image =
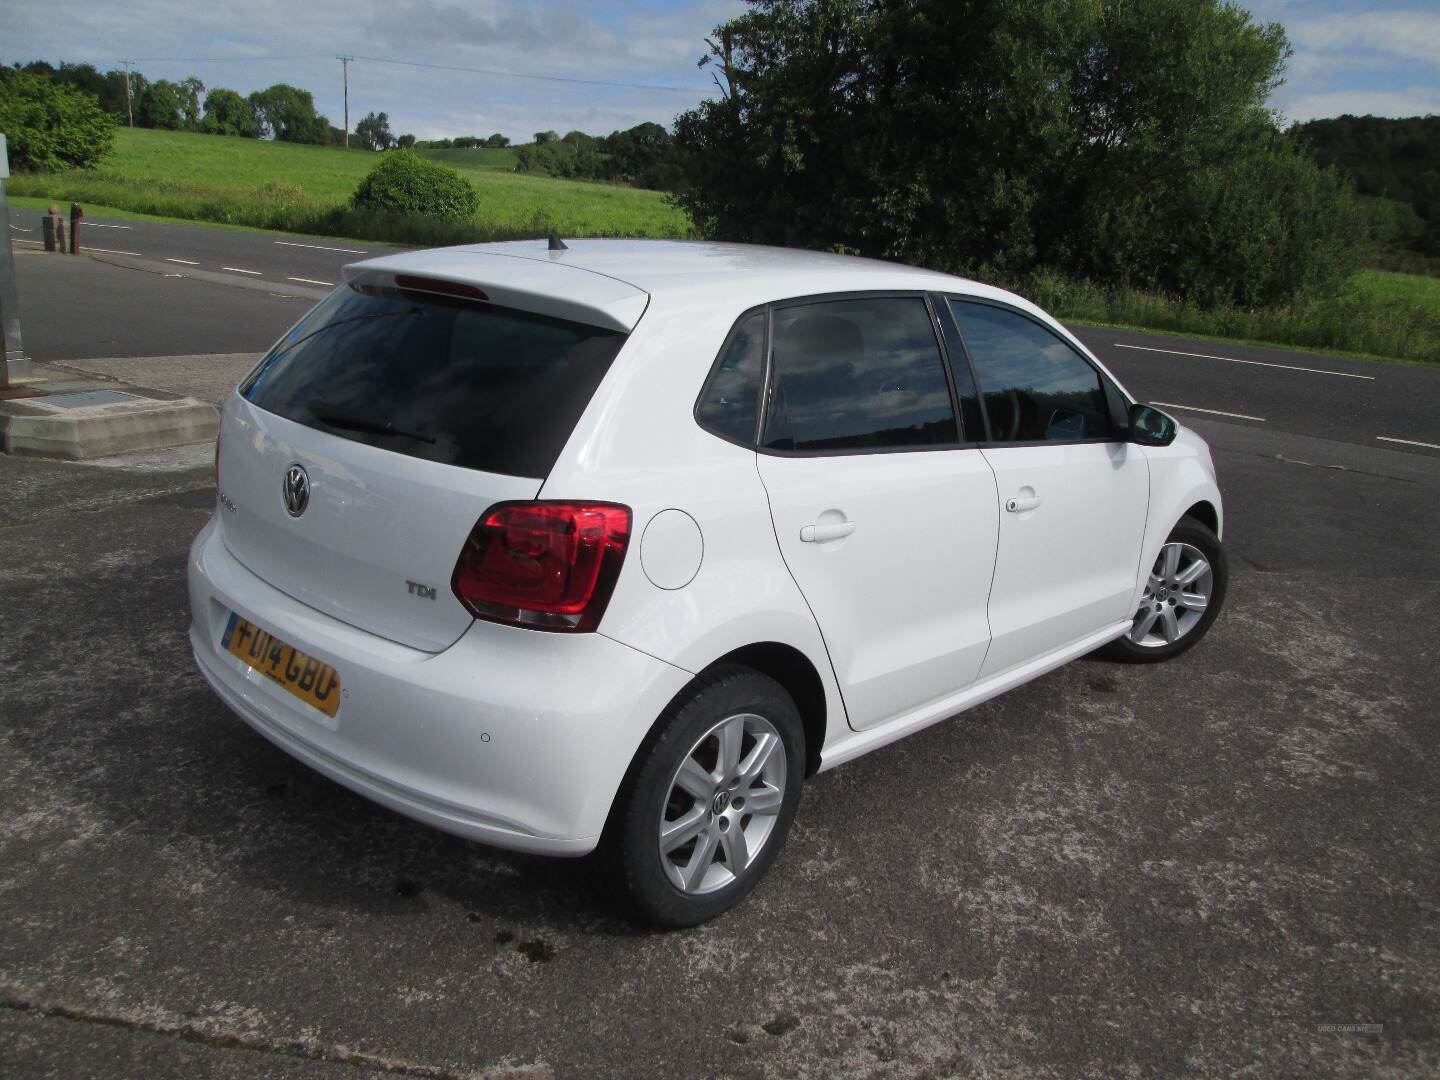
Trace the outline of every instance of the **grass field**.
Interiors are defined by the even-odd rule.
[[[1302,298],[1286,305],[1262,309],[1222,308],[1206,309],[1167,296],[1130,289],[1105,290],[1045,273],[1012,286],[1062,319],[1310,349],[1329,350],[1440,366],[1440,278],[1362,269],[1337,296]]]
[[[470,148],[468,149],[422,149],[415,152],[421,156],[445,163],[462,171],[496,169],[505,170],[513,170],[518,162],[518,157],[512,148]]]
[[[426,151],[460,171],[477,189],[481,207],[471,227],[447,231],[432,222],[411,233],[389,221],[368,225],[364,215],[343,212],[360,180],[380,159],[374,152],[167,131],[120,128],[113,151],[97,170],[17,175],[9,182],[13,194],[102,204],[141,213],[311,233],[336,231],[374,239],[412,239],[418,242],[544,234],[552,228],[568,235],[689,236],[693,230],[688,218],[656,192],[623,186],[563,180],[505,170],[512,150]]]

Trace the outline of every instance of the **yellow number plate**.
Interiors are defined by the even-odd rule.
[[[339,676],[333,668],[303,653],[232,612],[222,638],[222,647],[248,665],[272,680],[297,698],[333,718],[338,710],[341,693]]]

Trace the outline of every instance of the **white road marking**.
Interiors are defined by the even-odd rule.
[[[359,254],[366,254],[367,250],[355,249],[349,249],[311,244],[293,242],[275,241],[274,243],[278,245],[336,252]]]
[[[256,276],[263,276],[262,272],[239,268],[225,266],[220,267],[223,270]]]
[[[1151,404],[1164,408],[1178,409],[1258,422],[1265,422],[1265,418],[1185,405],[1155,401]]]
[[[1376,436],[1377,440],[1392,443],[1421,447],[1436,450],[1440,450],[1440,445],[1425,442],[1382,436]]]
[[[167,257],[164,261],[169,261],[173,263],[177,263],[192,266],[196,266],[200,264],[195,261]]]
[[[118,254],[136,257],[146,257],[140,253],[108,249],[95,248],[88,245],[82,245],[82,253],[87,252],[94,252],[114,254]]]
[[[330,287],[335,284],[331,282],[297,277],[288,277],[287,280],[298,282]]]
[[[39,246],[43,246],[43,241],[38,241],[19,239],[12,239],[14,243],[31,244]]]
[[[1117,343],[1113,343],[1114,347],[1199,358],[1215,359],[1239,364],[1345,377],[1375,382],[1376,377],[1322,369],[1317,369],[1300,366],[1240,359],[1209,354],[1204,354]]]
[[[134,227],[129,226],[101,223],[82,219],[83,224],[88,227],[112,228],[119,229],[130,229]]]

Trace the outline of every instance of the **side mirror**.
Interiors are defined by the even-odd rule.
[[[1131,405],[1128,413],[1129,427],[1129,441],[1144,446],[1164,447],[1172,444],[1177,435],[1178,427],[1174,419],[1150,405],[1136,403]]]

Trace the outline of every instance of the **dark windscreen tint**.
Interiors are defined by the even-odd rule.
[[[988,304],[950,301],[976,370],[994,441],[1071,441],[1115,438],[1115,430],[1105,390],[1098,371],[1056,335],[1022,315]]]
[[[764,368],[765,314],[752,315],[738,326],[727,341],[697,409],[697,418],[705,428],[725,438],[753,447]]]
[[[308,426],[406,455],[493,473],[544,478],[625,339],[625,334],[469,301],[389,289],[350,286],[334,292],[280,342],[239,390],[255,406]]]
[[[773,313],[772,342],[773,387],[763,446],[771,449],[812,451],[920,447],[957,443],[958,431],[943,362],[927,306],[920,298],[879,298],[824,302],[778,309]]]

